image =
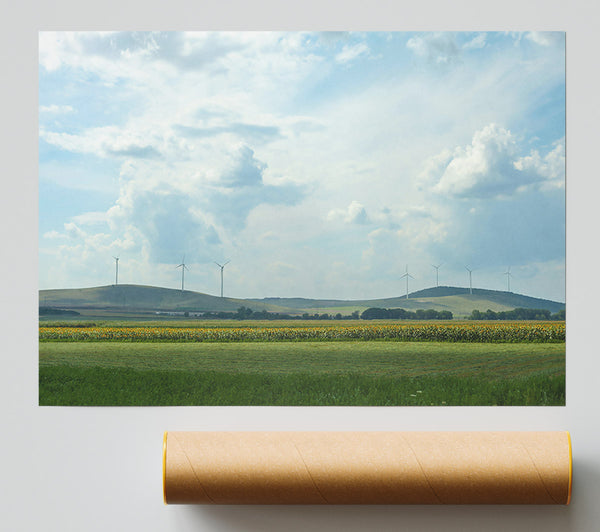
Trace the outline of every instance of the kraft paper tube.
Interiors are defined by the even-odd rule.
[[[569,504],[572,472],[571,445],[568,432],[169,432],[164,434],[163,481],[165,503],[196,504]]]

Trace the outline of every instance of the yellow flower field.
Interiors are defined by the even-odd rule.
[[[165,326],[149,327],[144,326],[132,327],[78,327],[62,326],[50,327],[40,326],[39,331],[39,341],[128,341],[143,342],[162,341],[205,342],[283,341],[335,340],[385,340],[410,341],[489,342],[565,342],[565,322],[489,322],[434,323],[430,322],[416,323],[408,323],[353,325],[340,325],[313,327],[298,326],[276,327],[229,327],[225,328],[199,327],[169,327]]]

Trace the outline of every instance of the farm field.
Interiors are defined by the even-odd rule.
[[[281,323],[221,324],[176,327],[170,322],[166,328],[158,323],[130,326],[40,327],[39,378],[39,405],[412,405],[562,405],[565,401],[565,356],[564,323],[453,323],[366,324],[362,322],[328,325],[301,322],[292,327],[289,322]],[[409,331],[408,337],[376,336],[382,332]],[[442,329],[444,341],[436,341]],[[471,340],[457,341],[462,336]]]

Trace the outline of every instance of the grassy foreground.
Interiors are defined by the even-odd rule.
[[[535,344],[513,343],[502,344],[496,343],[463,344],[442,342],[383,342],[379,341],[309,342],[174,343],[169,342],[40,342],[39,405],[411,405],[565,405],[565,343]]]

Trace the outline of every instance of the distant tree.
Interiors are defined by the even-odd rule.
[[[408,319],[408,312],[404,309],[400,308],[395,310],[397,310],[397,315],[399,319]]]
[[[237,311],[234,317],[237,319],[241,320],[248,319],[252,316],[253,312],[252,309],[241,306]]]
[[[487,309],[483,316],[483,319],[490,320],[496,320],[498,317],[496,313],[490,309]]]
[[[388,318],[388,313],[387,309],[377,308],[372,307],[365,310],[361,315],[361,319],[367,320],[376,319],[384,319]]]
[[[432,309],[428,309],[424,311],[424,318],[429,320],[434,319],[439,319],[439,314],[436,310]]]

